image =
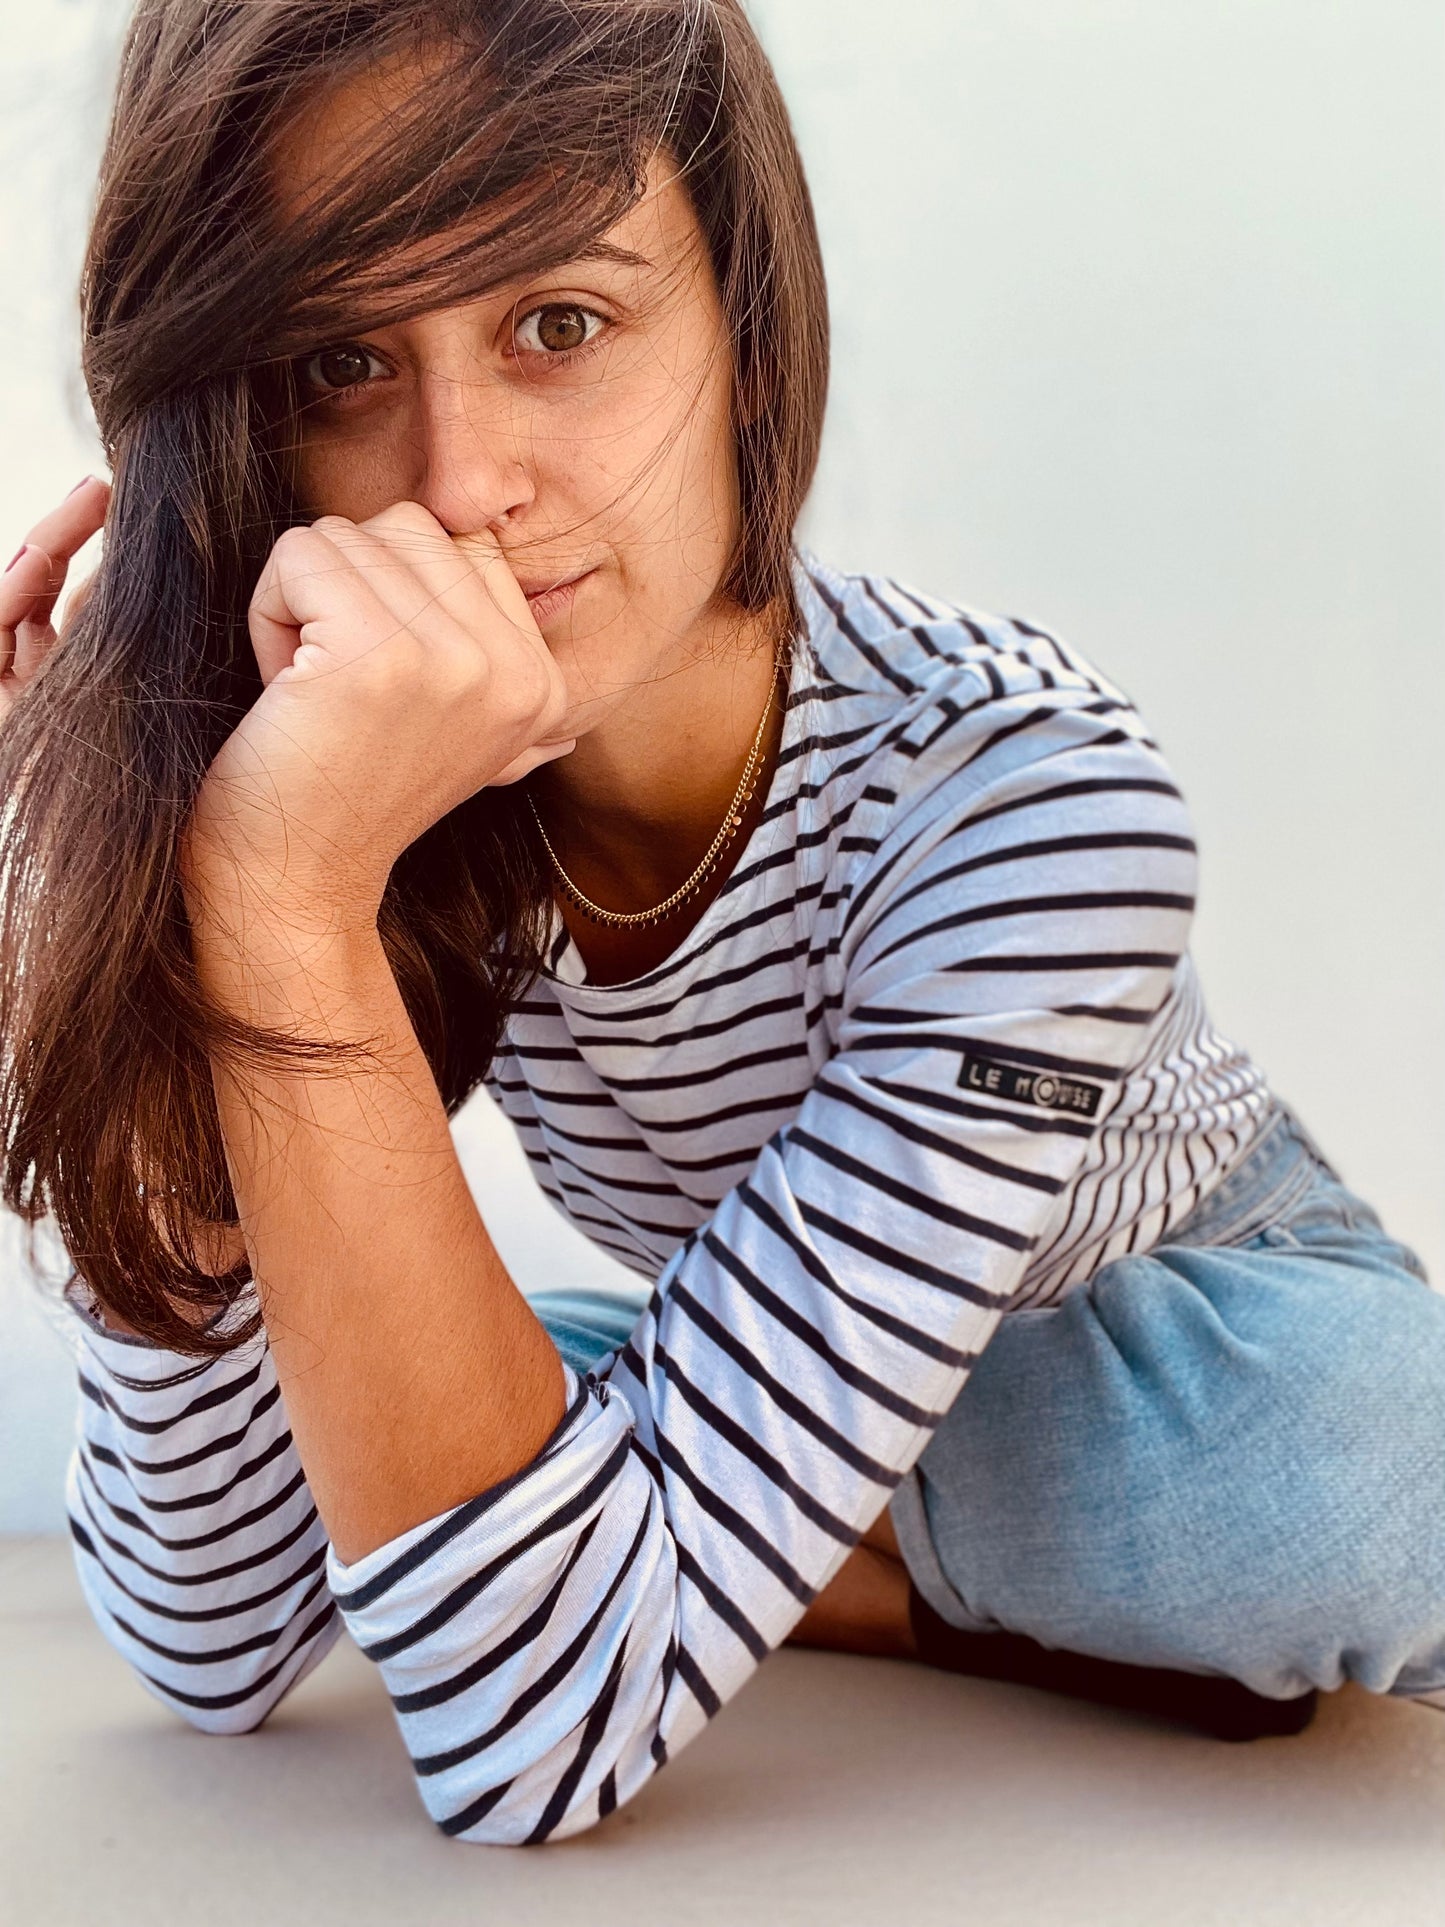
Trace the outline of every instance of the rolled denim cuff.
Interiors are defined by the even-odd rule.
[[[928,1522],[921,1476],[916,1466],[907,1473],[890,1500],[889,1511],[905,1566],[917,1591],[940,1618],[959,1630],[981,1632],[1001,1630],[998,1622],[981,1618],[971,1611],[945,1575],[935,1551]]]

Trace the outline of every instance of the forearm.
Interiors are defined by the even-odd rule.
[[[252,1023],[334,1042],[369,1042],[375,1056],[340,1067],[265,1069],[215,1059],[216,1095],[235,1195],[297,1449],[338,1556],[351,1563],[406,1530],[493,1486],[531,1461],[561,1419],[563,1378],[556,1350],[501,1264],[467,1189],[439,1094],[408,1018],[372,921],[279,916],[272,898],[229,873],[192,885],[190,897],[198,971],[220,1005]]]

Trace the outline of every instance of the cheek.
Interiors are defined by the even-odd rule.
[[[714,576],[732,545],[737,523],[736,459],[730,417],[730,391],[712,385],[673,422],[671,442],[658,452],[654,488],[650,491],[656,519],[674,549],[676,571],[693,579]]]
[[[566,529],[571,537],[600,541],[625,566],[631,550],[652,570],[658,561],[657,548],[676,511],[679,486],[678,451],[668,449],[658,429],[657,410],[633,399],[624,406],[596,407],[554,415],[530,437],[530,471],[537,499],[524,520],[543,533]]]
[[[407,496],[409,471],[404,443],[395,433],[376,430],[368,432],[317,434],[299,441],[295,467],[297,491],[302,508],[310,515],[336,514],[361,522]]]
[[[634,386],[619,406],[600,411],[572,438],[570,475],[573,492],[594,503],[610,503],[609,526],[648,534],[654,544],[663,539],[692,553],[730,538],[736,503],[735,459],[730,419],[730,390],[712,380],[699,395],[696,380],[687,383],[672,378]],[[651,562],[664,561],[654,550]]]

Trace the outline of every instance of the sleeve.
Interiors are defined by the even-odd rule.
[[[671,1258],[633,1335],[602,1378],[570,1379],[571,1408],[545,1454],[504,1486],[427,1522],[348,1567],[329,1554],[332,1586],[352,1633],[386,1681],[426,1808],[443,1833],[472,1842],[534,1842],[578,1832],[630,1796],[733,1695],[803,1614],[919,1456],[1020,1285],[1166,999],[1189,933],[1195,852],[1178,789],[1128,704],[1063,690],[989,704],[985,722],[948,702],[900,745],[874,837],[859,810],[848,829],[857,850],[836,935],[837,1008],[826,1013],[837,1043],[793,1120],[766,1144],[750,1174]]]
[[[66,1502],[79,1582],[95,1621],[147,1690],[191,1724],[211,1734],[251,1732],[322,1659],[344,1628],[326,1584],[326,1537],[294,1448],[265,1336],[222,1358],[198,1362],[106,1328],[77,1280],[66,1293],[78,1366],[80,1422],[66,1477]]]

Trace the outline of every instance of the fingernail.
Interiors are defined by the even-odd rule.
[[[68,492],[67,499],[82,488],[89,482],[97,478],[90,474],[88,474]]]
[[[14,568],[27,552],[29,544],[23,544],[12,559],[6,566],[5,572],[7,573]]]

